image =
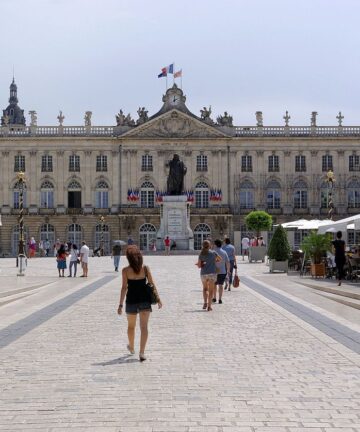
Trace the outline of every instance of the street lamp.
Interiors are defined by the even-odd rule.
[[[23,198],[24,190],[26,182],[24,172],[20,171],[17,175],[19,194],[19,216],[18,220],[19,224],[19,234],[18,255],[18,259],[19,271],[17,276],[25,276],[26,260],[24,241],[24,203]]]
[[[99,220],[100,220],[101,229],[100,236],[100,252],[101,256],[104,256],[104,238],[105,218],[104,216],[100,216]]]
[[[328,219],[332,220],[333,215],[335,206],[334,207],[333,198],[333,191],[335,180],[334,174],[332,170],[330,169],[327,173],[326,177],[327,187],[327,191],[328,211]]]

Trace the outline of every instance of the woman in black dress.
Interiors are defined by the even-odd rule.
[[[344,266],[346,262],[345,249],[345,242],[342,238],[342,232],[338,231],[336,235],[336,239],[332,243],[334,248],[335,254],[335,262],[337,270],[338,280],[338,284],[340,287],[341,283],[341,282],[344,277]]]
[[[134,342],[135,340],[135,328],[138,313],[140,320],[140,345],[139,358],[141,362],[146,360],[145,353],[145,349],[148,336],[148,323],[151,311],[151,301],[148,290],[146,286],[147,281],[155,285],[149,267],[143,265],[143,257],[138,247],[134,245],[129,245],[126,250],[126,255],[129,265],[122,270],[122,286],[118,311],[119,316],[123,313],[123,305],[126,296],[125,311],[127,315],[128,323],[128,338],[129,342],[127,348],[131,355],[135,354]],[[162,302],[157,294],[157,302],[159,310],[162,306]]]

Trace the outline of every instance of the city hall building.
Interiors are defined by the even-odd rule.
[[[2,225],[0,229],[0,256],[16,255],[18,246],[20,194],[17,173],[25,172],[26,183],[23,195],[25,239],[71,241],[79,244],[83,239],[95,249],[103,238],[108,253],[113,240],[131,238],[146,251],[157,238],[160,224],[163,198],[166,190],[169,162],[176,153],[188,169],[184,179],[184,193],[187,197],[190,224],[195,249],[199,249],[203,239],[209,236],[213,238],[229,235],[237,244],[245,231],[244,218],[252,209],[263,209],[273,215],[275,221],[279,222],[302,218],[326,218],[328,211],[328,186],[326,175],[329,170],[333,171],[336,180],[333,193],[334,218],[360,212],[360,127],[343,126],[343,116],[339,112],[336,126],[320,127],[316,125],[316,112],[311,113],[310,126],[291,126],[289,113],[284,114],[284,126],[263,126],[262,112],[256,112],[256,126],[234,126],[232,117],[227,113],[212,120],[210,109],[202,109],[199,116],[189,111],[183,91],[174,84],[162,98],[162,106],[156,114],[149,115],[145,108],[139,108],[137,120],[121,111],[115,116],[114,126],[96,126],[91,123],[91,112],[85,112],[84,125],[64,126],[64,115],[60,111],[57,126],[38,126],[36,111],[29,111],[30,121],[27,126],[24,111],[18,106],[17,87],[13,79],[10,89],[9,104],[1,116],[0,139],[1,162],[0,205]]]

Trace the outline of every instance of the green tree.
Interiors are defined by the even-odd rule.
[[[286,261],[290,258],[291,252],[290,244],[289,243],[286,230],[279,224],[274,233],[270,243],[268,251],[268,255],[269,259],[272,259],[278,261]]]
[[[267,213],[268,212],[262,211],[252,211],[246,216],[245,220],[246,226],[247,226],[249,230],[257,232],[256,233],[257,237],[259,237],[261,231],[268,231],[271,229],[272,225],[272,216]]]

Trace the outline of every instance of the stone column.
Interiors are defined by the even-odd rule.
[[[29,183],[28,184],[28,193],[27,200],[28,198],[27,205],[29,207],[38,207],[39,203],[37,197],[37,188],[40,188],[40,185],[38,185],[38,181],[37,177],[38,171],[36,162],[37,162],[36,156],[38,151],[34,150],[30,150],[30,170],[26,170],[28,174]]]
[[[3,206],[8,206],[12,207],[11,196],[10,170],[12,165],[9,156],[10,152],[6,150],[2,152],[1,168],[2,176],[2,181],[0,187],[0,201]]]
[[[112,151],[111,152],[111,156],[112,164],[111,171],[112,177],[111,175],[112,183],[112,191],[110,203],[109,203],[111,207],[114,206],[118,206],[122,203],[119,200],[119,189],[120,181],[124,181],[123,176],[122,178],[121,166],[119,169],[119,151],[115,150],[114,150]]]
[[[81,165],[80,170],[85,174],[81,176],[84,180],[85,186],[84,196],[83,198],[82,207],[88,206],[89,207],[94,207],[95,204],[94,199],[96,197],[92,197],[92,178],[91,173],[96,170],[91,168],[92,162],[91,158],[92,152],[91,150],[85,150],[84,153],[85,158],[83,168]],[[80,157],[80,164],[81,162],[81,155]]]
[[[67,202],[67,195],[65,199],[65,192],[67,189],[67,184],[65,184],[65,171],[64,154],[64,150],[58,150],[56,153],[56,157],[57,157],[55,166],[56,166],[55,176],[57,184],[56,198],[57,205],[63,206],[67,207],[68,203]]]

